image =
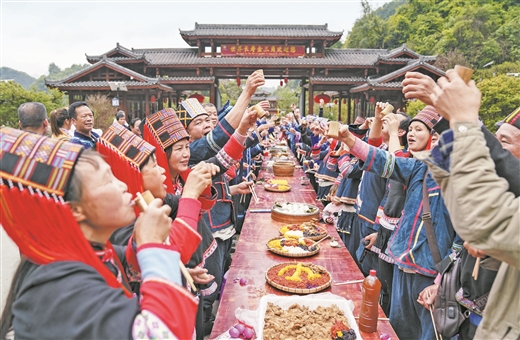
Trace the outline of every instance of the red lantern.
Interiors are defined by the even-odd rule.
[[[156,98],[155,95],[152,95],[150,99],[151,102],[154,103],[156,102]]]
[[[189,98],[195,98],[200,102],[198,103],[203,103],[205,98],[204,95],[203,95],[199,93],[196,93],[191,95],[190,94]]]
[[[331,99],[330,96],[329,96],[325,94],[319,94],[314,96],[314,102],[318,104],[320,103],[320,99],[323,99],[324,103],[329,103]]]
[[[240,77],[238,77],[236,78],[237,86],[240,86],[241,82]]]
[[[284,81],[280,80],[280,87],[283,87],[283,82]]]
[[[288,82],[288,78],[287,77],[285,78],[284,79],[285,84],[289,83]]]
[[[371,96],[370,99],[369,98],[371,104],[375,103],[375,97],[373,96]]]
[[[359,102],[359,98],[355,98],[354,100],[354,104],[357,105]]]
[[[338,99],[335,99],[334,102],[335,105],[339,104],[338,103]]]
[[[342,103],[345,104],[346,104],[346,98],[343,98]]]

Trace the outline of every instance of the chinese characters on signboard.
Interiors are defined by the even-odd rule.
[[[239,56],[248,57],[299,57],[305,55],[305,46],[301,45],[296,46],[294,45],[289,46],[279,45],[221,45],[221,55],[229,57]]]

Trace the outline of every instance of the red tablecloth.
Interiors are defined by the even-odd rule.
[[[322,242],[320,251],[317,255],[307,258],[291,258],[279,256],[267,250],[266,245],[268,240],[279,235],[278,229],[285,224],[271,220],[271,213],[255,213],[250,211],[257,209],[270,209],[275,201],[302,202],[313,204],[322,208],[321,204],[315,200],[316,194],[310,185],[302,186],[300,178],[305,175],[301,169],[296,169],[293,177],[284,177],[292,187],[291,191],[286,193],[275,193],[266,191],[260,186],[256,186],[256,192],[260,199],[259,203],[252,201],[245,217],[245,221],[239,239],[222,296],[212,333],[210,338],[213,339],[227,330],[236,323],[235,311],[238,307],[253,310],[257,308],[261,297],[266,294],[287,295],[292,295],[278,290],[266,283],[265,276],[267,269],[278,263],[285,262],[311,262],[324,267],[329,271],[332,277],[332,286],[321,292],[330,292],[341,296],[353,301],[355,305],[354,315],[358,316],[362,298],[361,291],[361,283],[347,285],[335,286],[334,283],[360,279],[364,278],[348,251],[343,245],[334,227],[329,225],[323,224],[342,247],[338,248],[333,248],[329,246],[330,239]],[[379,321],[377,333],[361,333],[364,339],[379,339],[381,334],[385,333],[396,339],[398,339],[388,321]],[[244,278],[248,281],[245,286],[232,282],[236,278]],[[262,171],[259,177],[272,176]],[[387,318],[380,308],[379,317]]]

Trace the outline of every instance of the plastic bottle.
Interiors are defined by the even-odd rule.
[[[381,284],[376,275],[376,270],[370,270],[370,275],[365,278],[362,285],[362,302],[359,319],[359,323],[358,323],[360,331],[368,333],[372,333],[377,330],[378,316],[378,304],[381,288]]]

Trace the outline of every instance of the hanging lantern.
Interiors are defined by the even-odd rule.
[[[286,76],[284,79],[285,84],[289,83],[288,82],[288,78]]]
[[[354,100],[354,104],[357,105],[359,102],[359,98],[355,98]]]
[[[346,104],[346,98],[343,98],[342,103],[345,104]]]
[[[338,99],[335,99],[334,102],[335,105],[339,104],[338,103]]]
[[[166,97],[163,98],[163,103],[166,104],[168,103],[168,98]]]
[[[241,84],[241,82],[240,77],[238,77],[236,78],[237,86],[240,86]]]
[[[371,96],[369,100],[371,104],[375,103],[375,97],[373,96]]]
[[[203,103],[205,98],[204,95],[203,95],[199,93],[196,93],[191,95],[190,94],[189,98],[195,98],[200,102],[198,103]]]
[[[322,93],[314,96],[314,102],[318,104],[320,103],[320,99],[324,99],[323,100],[325,104],[330,102],[331,99],[330,96],[327,95]]]
[[[280,87],[283,87],[283,80],[280,80]]]
[[[157,102],[156,101],[156,99],[155,95],[153,95],[150,97],[150,101],[153,103]]]

